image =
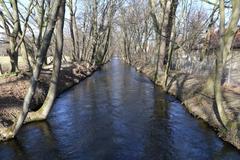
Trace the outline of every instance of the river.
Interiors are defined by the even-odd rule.
[[[181,104],[181,103],[174,98],[166,94],[159,88],[153,85],[150,80],[138,73],[132,68],[116,59],[107,64],[99,71],[79,84],[59,96],[56,101],[53,109],[45,122],[34,123],[25,125],[15,139],[0,144],[0,160],[44,160],[42,159],[50,160],[120,160],[186,160],[190,159],[199,160],[213,160],[211,159],[223,160],[240,159],[240,152],[232,146],[218,138],[216,134],[206,123],[191,116]]]

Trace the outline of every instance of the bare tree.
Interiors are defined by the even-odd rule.
[[[70,13],[70,21],[69,23],[70,27],[70,31],[72,40],[73,50],[72,57],[73,61],[81,61],[80,50],[79,36],[77,22],[76,18],[77,6],[76,8],[77,4],[77,0],[75,0],[75,4],[74,5],[72,0],[68,0],[68,3],[67,3]]]
[[[35,112],[29,112],[25,120],[25,122],[29,122],[42,120],[46,119],[53,105],[57,92],[57,87],[59,79],[59,74],[61,66],[62,57],[63,49],[63,45],[64,41],[63,36],[64,18],[65,12],[65,0],[63,0],[61,6],[59,10],[58,20],[56,25],[55,34],[56,39],[55,44],[55,50],[52,75],[51,77],[51,81],[48,92],[47,96],[42,106]]]
[[[216,57],[216,62],[215,79],[214,88],[215,98],[219,115],[221,119],[223,126],[227,128],[228,126],[229,119],[228,119],[223,106],[222,90],[221,85],[222,87],[223,68],[226,62],[227,58],[230,53],[231,48],[234,37],[237,30],[237,25],[239,21],[240,15],[240,1],[233,1],[231,2],[232,6],[232,9],[231,18],[228,26],[225,30],[225,4],[224,0],[220,0],[219,4],[220,14],[220,35],[221,35],[219,43],[220,47],[220,49],[217,53]]]
[[[155,30],[157,37],[158,52],[157,55],[157,65],[155,75],[155,81],[156,81],[158,76],[165,70],[165,62],[166,60],[169,42],[171,35],[172,27],[173,23],[172,23],[176,10],[178,2],[177,0],[164,0],[157,2],[154,0],[149,0],[150,11],[153,21]],[[159,16],[157,16],[156,9],[157,11],[156,7],[158,3],[160,4],[161,11],[160,9],[158,13]],[[174,12],[174,16],[173,14]]]
[[[52,3],[51,11],[48,13],[49,17],[49,22],[48,22],[45,30],[44,33],[40,47],[37,51],[37,62],[35,67],[33,71],[33,74],[31,78],[31,83],[29,88],[26,94],[23,105],[23,108],[16,122],[6,133],[2,133],[1,137],[2,139],[6,139],[13,138],[19,130],[21,127],[27,115],[31,100],[35,92],[37,85],[38,78],[45,58],[47,53],[55,26],[57,17],[58,15],[59,9],[62,3],[62,0],[57,0]]]
[[[26,24],[28,23],[29,17],[32,11],[33,7],[33,1],[30,1],[29,6],[27,9],[27,13],[24,24],[24,30],[23,32],[21,26],[20,21],[20,17],[21,13],[20,13],[17,0],[14,0],[10,1],[11,8],[12,10],[12,14],[11,12],[5,1],[1,0],[0,4],[3,9],[4,10],[0,12],[0,16],[3,24],[3,27],[7,36],[9,40],[9,47],[7,50],[7,52],[10,58],[11,69],[10,72],[15,72],[19,70],[18,65],[18,56],[19,50],[21,47],[22,54],[25,58],[28,67],[30,67],[28,61],[26,60],[26,51],[24,39],[25,37],[27,27]]]

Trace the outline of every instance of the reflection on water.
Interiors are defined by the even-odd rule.
[[[115,160],[119,159],[126,160],[156,160],[160,159],[167,160],[174,160],[197,159],[201,160],[212,159],[240,159],[240,154],[236,149],[220,140],[212,130],[207,127],[202,121],[197,120],[190,116],[180,104],[174,98],[164,94],[160,89],[155,87],[148,79],[135,72],[135,70],[117,60],[114,60],[101,70],[69,91],[61,95],[56,102],[54,108],[46,122],[35,123],[24,126],[21,130],[16,139],[11,141],[0,144],[0,159],[9,160],[15,160],[20,159],[27,160],[44,159],[49,160],[58,159],[109,160]]]

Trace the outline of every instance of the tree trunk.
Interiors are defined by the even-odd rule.
[[[164,70],[165,74],[165,80],[164,85],[166,88],[167,84],[168,76],[170,68],[172,56],[174,48],[174,43],[176,35],[176,25],[175,27],[176,12],[178,4],[178,0],[173,0],[170,13],[169,13],[170,15],[168,19],[168,29],[167,27],[168,32],[167,32],[169,35],[167,37],[171,36],[169,37],[171,38],[167,39],[167,51],[168,53],[164,56],[168,56],[168,58],[165,58],[163,59],[167,61],[165,71]]]
[[[63,29],[64,25],[65,7],[65,0],[62,0],[62,4],[60,9],[59,10],[59,18],[56,25],[55,36],[56,34],[56,39],[54,61],[52,74],[51,79],[51,81],[47,96],[43,104],[40,109],[35,112],[29,112],[25,120],[25,123],[34,121],[45,120],[47,117],[53,105],[57,92],[57,87],[59,78],[59,74],[61,66],[62,57],[63,49]]]
[[[11,72],[15,72],[19,70],[18,65],[18,50],[15,50],[15,49],[17,45],[17,40],[18,34],[20,30],[19,14],[17,2],[17,0],[13,0],[12,2],[11,0],[11,4],[13,9],[13,17],[14,25],[13,30],[10,36],[10,48],[8,52],[9,52],[11,67]]]
[[[80,53],[79,44],[80,46],[79,41],[79,37],[77,24],[76,19],[76,9],[74,10],[73,8],[74,4],[73,6],[73,2],[74,1],[70,0],[68,4],[68,5],[70,12],[70,30],[72,42],[73,47],[73,51],[72,55],[73,61],[80,61],[80,55],[79,51]]]
[[[169,41],[170,37],[171,36],[167,34],[168,32],[168,28],[169,20],[172,18],[169,18],[171,12],[172,0],[167,0],[164,10],[165,10],[164,12],[162,28],[160,44],[160,54],[159,58],[160,58],[158,66],[159,67],[158,70],[159,71],[158,76],[165,70],[164,65],[165,58],[167,54],[167,41]]]
[[[26,47],[25,42],[22,42],[20,48],[20,52],[22,57],[27,71],[32,71],[32,68],[29,58]]]
[[[97,16],[98,12],[98,1],[96,0],[94,0],[93,8],[92,23],[92,34],[93,32],[92,39],[92,49],[91,53],[92,51],[91,60],[90,58],[91,63],[95,64],[95,59],[97,52],[96,54],[97,48],[98,34],[97,30],[98,24],[97,18],[98,14]]]
[[[3,73],[2,67],[0,63],[0,75],[4,74]]]
[[[110,42],[111,38],[112,28],[112,22],[114,14],[114,10],[113,12],[114,8],[113,9],[114,5],[114,2],[111,0],[110,1],[110,7],[109,12],[107,17],[108,19],[107,29],[106,38],[103,39],[106,39],[104,45],[102,58],[101,56],[100,64],[101,62],[102,64],[106,62],[105,61],[107,57],[109,49]],[[102,23],[104,23],[103,21]]]
[[[7,52],[10,58],[10,62],[11,66],[10,72],[13,73],[19,70],[18,67],[18,52],[16,52],[11,49],[7,49]]]
[[[237,29],[237,24],[239,20],[240,14],[240,1],[232,1],[232,7],[233,5],[231,20],[230,18],[230,23],[228,27],[225,32],[225,7],[224,0],[220,0],[220,36],[221,34],[220,43],[220,51],[217,52],[216,59],[215,81],[214,85],[214,89],[215,99],[217,107],[218,112],[221,122],[225,128],[229,128],[227,127],[229,121],[223,106],[222,90],[222,86],[223,68],[225,64],[227,57],[230,53],[231,48],[235,33],[236,33]]]
[[[30,103],[35,92],[37,86],[37,82],[39,77],[40,71],[41,71],[44,59],[46,57],[47,51],[49,47],[54,29],[55,28],[56,20],[58,14],[59,8],[61,4],[62,0],[57,0],[53,2],[52,10],[51,10],[49,22],[48,21],[47,27],[44,33],[43,40],[40,48],[37,52],[38,57],[37,58],[37,62],[33,72],[33,76],[31,77],[31,81],[30,86],[28,90],[24,99],[23,108],[18,118],[17,117],[17,121],[11,128],[7,133],[2,133],[1,138],[5,139],[9,139],[14,137],[18,132],[22,125],[27,115],[30,104]]]
[[[225,23],[225,15],[224,0],[220,0],[220,36],[221,34],[220,43],[220,49],[221,50],[217,51],[216,58],[215,78],[214,87],[214,91],[215,99],[220,120],[224,127],[226,127],[228,120],[225,111],[223,107],[222,101],[222,92],[221,88],[222,84],[223,66],[223,59],[224,45],[225,47],[224,41]]]
[[[11,66],[10,72],[14,72],[18,71],[18,50],[16,50],[18,33],[19,33],[20,29],[19,13],[18,9],[17,0],[13,0],[9,2],[12,8],[12,15],[6,5],[4,1],[2,1],[0,2],[2,6],[6,11],[8,14],[9,15],[11,14],[11,18],[10,19],[13,24],[13,27],[11,31],[10,27],[11,28],[9,24],[10,23],[9,21],[3,13],[4,12],[0,11],[0,15],[3,22],[3,26],[5,30],[6,34],[9,39],[9,47],[7,50],[7,52],[10,58],[10,62]]]

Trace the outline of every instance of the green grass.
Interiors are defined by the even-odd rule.
[[[14,76],[18,75],[16,74],[18,73],[11,73],[5,72],[4,74],[0,75],[0,79],[3,78]]]

